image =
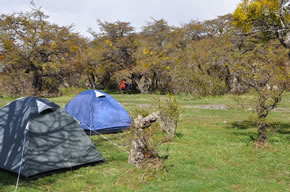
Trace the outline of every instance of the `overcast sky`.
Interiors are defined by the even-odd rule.
[[[118,20],[123,21],[130,22],[133,27],[137,30],[139,30],[149,22],[152,21],[151,18],[158,19],[164,18],[170,25],[179,26],[192,20],[197,20],[201,21],[215,18],[218,16],[233,12],[236,6],[242,0],[33,0],[37,7],[42,7],[42,9],[50,18],[48,20],[61,26],[73,24],[75,25],[75,32],[79,32],[86,37],[91,37],[87,31],[90,26],[94,31],[98,31],[96,20],[99,19],[103,21],[113,22]],[[9,14],[15,12],[31,10],[30,0],[0,0],[0,14]]]

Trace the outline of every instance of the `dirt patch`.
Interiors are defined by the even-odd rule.
[[[279,108],[279,107],[272,110],[275,112],[286,112],[290,113],[290,110],[287,108]]]
[[[206,105],[182,105],[183,108],[192,108],[201,109],[205,109],[220,110],[228,110],[227,106],[223,104],[210,104]]]
[[[205,105],[181,105],[182,108],[186,108],[201,109],[219,110],[228,110],[228,106],[223,104],[207,104]],[[144,107],[145,108],[153,107],[152,106],[151,104],[145,104],[127,103],[122,103],[122,105],[136,105],[136,107],[140,108]],[[279,107],[275,109],[274,108],[273,112],[285,112],[290,113],[290,110],[287,108],[279,108]],[[246,109],[249,111],[253,111],[255,109],[251,108]],[[231,108],[233,107],[232,105]]]
[[[153,105],[149,104],[143,104],[129,103],[119,103],[122,105],[135,105],[135,106],[140,108],[143,107],[150,107]]]
[[[228,110],[227,106],[223,104],[208,104],[206,105],[181,105],[182,108],[190,108],[203,109],[220,110]],[[128,103],[122,103],[122,105],[137,105],[135,106],[142,108],[140,107],[144,107],[147,108],[152,106],[149,104],[144,104]]]

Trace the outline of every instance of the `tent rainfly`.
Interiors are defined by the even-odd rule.
[[[77,122],[68,114],[56,104],[47,100],[35,97],[28,97],[18,99],[8,104],[0,109],[0,168],[19,174],[25,177],[29,177],[41,173],[54,170],[73,167],[91,163],[104,161],[101,155],[96,149],[94,145]]]
[[[115,132],[125,129],[123,128],[128,128],[131,124],[131,119],[126,111],[114,98],[107,94],[103,92],[96,90],[87,90],[82,92],[76,96],[65,106],[65,110],[75,118],[79,122],[81,126],[84,130],[93,131],[99,133],[106,133]]]

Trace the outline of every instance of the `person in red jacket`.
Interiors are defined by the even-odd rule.
[[[123,78],[120,82],[120,87],[119,85],[120,90],[125,90],[126,88],[126,80],[124,79]]]

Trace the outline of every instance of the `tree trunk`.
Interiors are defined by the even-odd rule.
[[[266,132],[267,128],[268,127],[266,123],[262,120],[262,121],[258,123],[258,137],[257,141],[261,144],[264,144],[266,142],[267,136]]]
[[[96,82],[94,74],[92,73],[88,75],[88,78],[91,90],[92,89],[96,89],[96,84],[95,80]]]
[[[231,80],[230,82],[231,78],[231,74],[228,66],[224,67],[226,68],[225,80],[226,88],[226,93],[230,93],[231,89]]]
[[[241,85],[239,77],[234,77],[233,80],[232,88],[231,92],[234,93],[239,94],[244,92],[244,91]]]
[[[35,91],[36,96],[38,93],[39,92],[41,91],[42,87],[43,84],[41,75],[40,75],[38,70],[35,70],[33,73],[33,84],[32,84]]]
[[[159,76],[158,72],[156,72],[154,71],[152,76],[151,91],[152,92],[156,91],[158,88]]]
[[[157,112],[153,112],[153,113],[144,118],[143,117],[139,115],[134,121],[133,128],[135,132],[135,136],[132,140],[131,143],[132,147],[130,152],[129,154],[128,161],[130,165],[134,165],[138,168],[142,168],[147,165],[145,164],[147,160],[153,159],[157,159],[159,158],[158,153],[155,152],[148,149],[147,139],[143,135],[143,133],[144,129],[150,127],[152,123],[158,120],[159,118],[159,113]]]
[[[128,161],[130,165],[134,165],[138,168],[142,168],[146,159],[148,155],[148,151],[147,144],[146,140],[142,137],[143,138],[136,138],[131,141],[132,146],[128,159]]]
[[[147,93],[150,89],[151,91],[152,82],[150,78],[149,79],[146,73],[132,73],[131,76],[132,87],[132,91],[136,93]]]
[[[132,73],[131,76],[130,80],[131,78],[132,88],[132,92],[136,93],[140,93],[140,90],[138,89],[138,85],[136,81],[140,80],[141,79],[143,75],[138,73]]]

